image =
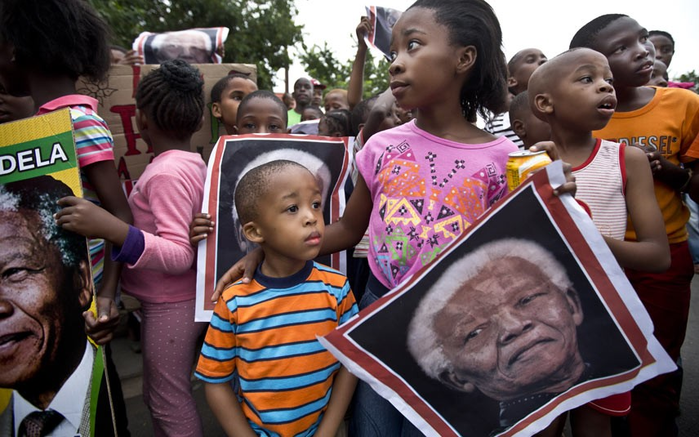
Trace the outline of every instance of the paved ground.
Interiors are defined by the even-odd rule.
[[[682,414],[678,420],[681,437],[694,437],[699,436],[699,276],[693,282],[693,294],[690,319],[690,324],[683,350],[683,356],[685,375],[681,406]],[[141,370],[142,362],[141,355],[133,352],[130,347],[130,342],[124,337],[116,339],[112,344],[114,357],[122,381],[130,429],[133,437],[148,437],[152,435],[152,430],[149,415],[141,396]],[[193,385],[195,397],[204,425],[204,435],[208,437],[225,436],[205,402],[202,384],[194,380]]]

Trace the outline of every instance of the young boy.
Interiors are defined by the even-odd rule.
[[[237,114],[239,106],[244,98],[251,93],[258,90],[256,83],[246,75],[238,73],[234,73],[222,78],[212,87],[211,94],[211,114],[223,125],[228,135],[235,135],[235,126],[237,118]]]
[[[342,421],[357,381],[317,340],[354,316],[358,310],[346,277],[338,272],[313,262],[320,249],[324,231],[320,191],[315,178],[305,167],[290,161],[273,161],[249,171],[241,180],[235,192],[235,200],[246,238],[262,247],[266,257],[249,284],[238,282],[227,288],[217,302],[195,374],[204,381],[208,403],[227,434],[238,436],[269,434],[285,436],[312,435],[334,436]],[[235,391],[231,385],[233,379],[237,382]]]
[[[551,129],[548,123],[535,116],[532,111],[529,104],[529,94],[527,90],[515,96],[510,103],[509,114],[510,124],[515,134],[519,137],[523,144],[524,150],[528,150],[532,146],[538,142],[543,141],[549,141],[551,136]]]
[[[653,192],[652,174],[646,156],[640,149],[594,138],[592,131],[603,128],[609,121],[617,104],[611,71],[607,60],[602,54],[586,48],[571,49],[552,59],[534,72],[529,83],[529,104],[535,116],[547,122],[550,127],[551,139],[556,145],[561,159],[572,164],[577,186],[576,199],[585,202],[590,209],[593,221],[621,266],[646,271],[662,272],[669,267],[670,254],[660,211],[656,203],[647,201]],[[573,411],[570,418],[574,435],[611,435],[611,416],[622,416],[628,414],[631,400],[628,392],[592,402]],[[639,235],[636,241],[624,241],[628,213]]]
[[[539,49],[531,48],[521,50],[514,55],[507,64],[508,76],[507,80],[510,98],[507,107],[511,104],[511,99],[521,93],[527,90],[529,79],[533,72],[541,65],[547,61],[547,58]],[[513,142],[521,149],[523,149],[523,142],[516,134],[509,123],[509,117],[507,111],[500,114],[496,115],[486,123],[485,130],[497,136],[505,136]]]
[[[662,274],[650,273],[626,269],[626,273],[649,314],[655,327],[654,334],[674,361],[678,360],[687,325],[693,272],[693,263],[688,249],[686,225],[689,213],[682,201],[681,193],[687,193],[695,200],[699,199],[699,174],[695,175],[693,171],[695,161],[699,156],[699,96],[686,90],[671,88],[654,88],[643,86],[649,82],[654,59],[650,57],[648,31],[627,15],[602,15],[582,27],[571,41],[570,47],[589,47],[606,56],[613,74],[618,103],[615,112],[606,127],[594,133],[598,137],[626,144],[635,144],[645,150],[653,168],[656,200],[662,212],[671,252],[671,268]],[[675,418],[678,413],[681,377],[676,373],[659,376],[633,389],[633,402],[629,420],[632,436],[671,436],[677,433]],[[626,238],[632,241],[637,240],[636,223],[629,223]]]

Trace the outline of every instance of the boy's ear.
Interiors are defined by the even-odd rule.
[[[526,131],[525,126],[523,121],[519,119],[516,119],[511,123],[511,127],[514,132],[520,139],[524,139],[526,136]]]
[[[457,73],[459,74],[464,73],[468,71],[472,68],[476,61],[477,56],[477,52],[474,46],[468,46],[462,47],[459,51],[459,59],[457,65]]]
[[[221,114],[220,102],[213,102],[211,108],[212,116],[218,119],[221,119],[222,115]]]
[[[471,383],[458,377],[453,371],[447,370],[443,370],[439,375],[439,380],[444,384],[456,390],[468,393],[472,393],[476,391],[476,387]]]
[[[537,94],[534,99],[534,109],[538,112],[542,114],[552,114],[554,111],[554,107],[553,100],[550,95],[546,93]],[[536,112],[534,115],[537,116]]]
[[[517,86],[518,84],[517,80],[512,76],[509,76],[507,79],[507,85],[509,89],[511,89]]]
[[[253,220],[243,225],[243,233],[246,239],[254,243],[259,244],[265,241],[261,231],[257,225]]]

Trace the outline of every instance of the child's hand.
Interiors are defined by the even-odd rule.
[[[645,153],[650,165],[652,173],[655,174],[663,169],[663,161],[667,161],[662,157],[662,154],[655,147],[649,146],[642,146],[633,142],[631,145],[640,149]],[[666,167],[668,162],[666,162],[665,168]]]
[[[95,298],[97,314],[97,318],[90,309],[82,314],[85,320],[85,331],[96,344],[103,345],[109,342],[113,337],[114,330],[118,327],[120,318],[119,312],[116,304],[111,297],[99,297]]]
[[[366,43],[364,39],[366,37],[371,33],[372,27],[368,17],[362,16],[358,25],[356,29],[356,35],[358,39],[358,43],[361,45],[365,45]]]
[[[143,57],[135,50],[129,50],[116,64],[123,65],[132,65],[130,66],[136,65],[145,64]]]
[[[196,246],[201,241],[207,238],[209,234],[213,231],[215,223],[211,220],[211,216],[207,213],[197,213],[190,224],[189,229],[189,237],[191,246]]]
[[[264,252],[258,247],[237,262],[225,273],[222,276],[217,283],[214,292],[211,297],[211,302],[216,302],[224,290],[230,285],[242,277],[242,283],[248,283],[251,281],[255,271],[262,262],[264,258]]]
[[[74,232],[89,238],[102,238],[115,244],[121,246],[128,233],[128,225],[117,218],[102,208],[85,199],[72,196],[68,196],[59,200],[58,204],[64,208],[54,215],[57,224],[64,229]]]
[[[572,172],[572,167],[569,163],[563,162],[563,169],[566,180],[566,182],[553,191],[554,195],[559,196],[563,194],[568,193],[575,197],[576,187],[575,178]],[[529,151],[535,152],[540,151],[546,151],[552,161],[560,159],[559,154],[555,145],[552,141],[541,141],[529,148]]]

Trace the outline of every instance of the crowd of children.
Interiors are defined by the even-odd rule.
[[[314,78],[299,78],[293,86],[293,108],[242,73],[223,76],[205,97],[200,72],[183,60],[167,61],[141,79],[135,94],[137,131],[155,154],[127,200],[114,167],[113,140],[94,99],[75,93],[78,76],[102,79],[112,63],[134,65],[143,61],[137,54],[109,45],[107,24],[82,0],[5,0],[0,7],[0,123],[70,107],[85,198],[64,197],[55,219],[63,228],[89,237],[98,315],[85,312],[85,330],[99,344],[108,345],[118,320],[117,289],[140,300],[144,367],[143,394],[157,436],[199,436],[204,434],[191,389],[191,372],[204,382],[208,404],[227,435],[336,435],[348,417],[350,436],[410,436],[422,433],[365,382],[356,380],[317,340],[408,279],[508,192],[505,175],[508,154],[521,148],[544,151],[563,161],[567,180],[554,194],[572,193],[590,208],[593,221],[631,282],[654,323],[656,337],[673,360],[681,364],[680,350],[687,327],[691,280],[699,262],[699,237],[695,199],[699,199],[699,174],[693,171],[699,155],[699,96],[666,76],[676,45],[670,33],[648,30],[629,16],[617,14],[599,16],[574,33],[569,50],[550,59],[537,48],[521,49],[506,64],[499,21],[485,0],[416,0],[394,25],[391,38],[390,89],[363,100],[363,72],[368,48],[364,38],[373,29],[365,16],[356,27],[358,46],[348,88],[327,90]],[[211,297],[217,303],[209,325],[194,322],[196,246],[217,227],[209,215],[201,213],[207,167],[190,143],[200,125],[207,104],[228,135],[302,133],[355,138],[345,212],[340,222],[324,223],[321,190],[310,171],[295,161],[272,161],[242,174],[234,198],[245,239],[259,246],[224,273]],[[541,435],[560,436],[569,415],[573,436],[677,436],[676,421],[682,379],[679,371],[657,377],[626,393],[588,403],[555,420]],[[463,224],[448,239],[427,225],[387,264],[378,251],[398,229],[408,236],[419,223],[389,220],[381,206],[388,202],[430,203],[433,211],[456,203],[449,192],[477,200],[458,210]],[[129,435],[123,398],[107,347],[107,365],[115,376],[113,396],[118,435]],[[351,250],[348,276],[313,261],[317,256]],[[478,117],[486,121],[484,131],[473,121]],[[404,184],[411,177],[425,184]],[[417,214],[424,225],[432,218]]]

